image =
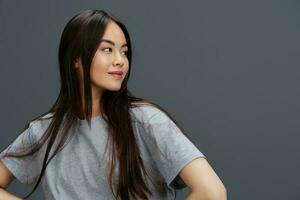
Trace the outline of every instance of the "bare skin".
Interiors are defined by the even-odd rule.
[[[125,36],[119,26],[113,22],[110,22],[107,27],[102,39],[113,41],[114,45],[107,42],[101,42],[98,49],[95,54],[91,66],[91,74],[90,72],[92,91],[92,103],[93,101],[92,117],[100,116],[101,112],[100,104],[102,95],[105,90],[118,91],[124,78],[128,71],[129,63],[126,55],[127,47],[122,47],[126,42]],[[180,171],[179,175],[186,184],[192,191],[186,199],[187,200],[227,200],[227,192],[225,187],[222,182],[209,164],[205,158],[198,158],[189,163]],[[21,199],[9,193],[5,190],[11,181],[15,179],[15,178],[7,168],[0,161],[0,200],[4,199],[9,200],[19,200]],[[80,91],[83,95],[83,68],[80,58],[75,62],[74,67],[78,70],[77,72],[80,83]],[[118,70],[124,71],[122,79],[117,79],[113,77],[107,72]],[[81,120],[86,117],[81,116]],[[82,96],[82,102],[84,99],[82,94]]]
[[[92,109],[92,117],[95,117],[101,115],[101,110],[100,105],[102,95],[105,90],[118,91],[121,87],[122,82],[127,74],[129,67],[129,63],[128,59],[126,55],[127,50],[127,46],[123,46],[123,44],[126,44],[126,39],[124,34],[121,29],[114,21],[109,22],[102,38],[102,40],[109,40],[113,42],[113,44],[105,41],[101,42],[95,54],[91,64],[90,74],[92,90],[92,100],[93,104]],[[81,59],[77,59],[74,66],[77,69],[77,73],[80,84],[80,90],[82,102],[84,102],[83,89],[83,68],[82,64]],[[107,72],[116,71],[117,70],[123,71],[122,79],[116,79]],[[81,115],[79,119],[84,119],[85,117]]]
[[[90,72],[92,91],[92,100],[93,104],[92,109],[92,117],[98,116],[102,113],[99,105],[102,95],[105,90],[117,91],[120,89],[122,81],[123,81],[128,71],[129,67],[129,62],[127,58],[126,53],[128,49],[122,44],[126,44],[126,39],[124,34],[120,28],[115,22],[112,21],[108,24],[102,39],[108,40],[113,42],[113,45],[108,42],[101,42],[95,54],[91,64],[91,68]],[[8,186],[15,178],[2,162],[0,162],[0,200],[19,200],[21,199],[13,195],[6,191],[6,189]],[[77,69],[77,74],[79,79],[80,85],[80,92],[82,95],[82,103],[84,99],[83,96],[83,67],[80,59],[77,59],[73,66]],[[123,72],[122,79],[117,79],[108,73],[108,72],[119,70]],[[85,117],[81,115],[80,119],[84,119]]]

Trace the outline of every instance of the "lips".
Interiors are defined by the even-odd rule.
[[[112,71],[114,72],[109,72],[107,73],[112,74],[123,75],[123,72],[121,71]]]

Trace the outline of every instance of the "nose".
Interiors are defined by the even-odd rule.
[[[124,62],[124,59],[120,53],[116,53],[115,58],[113,62],[113,65],[116,66],[123,66]]]

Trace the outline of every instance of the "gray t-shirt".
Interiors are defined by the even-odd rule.
[[[91,128],[89,128],[86,120],[78,120],[78,124],[77,128],[73,129],[74,135],[64,148],[51,161],[47,167],[42,182],[42,186],[46,200],[80,200],[84,199],[93,200],[110,200],[114,199],[108,183],[107,174],[109,169],[108,164],[111,153],[104,153],[107,136],[106,122],[101,116],[92,118]],[[140,105],[139,107],[131,108],[132,124],[138,143],[143,161],[146,168],[152,177],[151,182],[147,176],[146,181],[154,194],[149,199],[156,200],[162,199],[167,200],[175,198],[175,190],[187,187],[178,174],[185,166],[193,160],[199,157],[206,158],[192,142],[185,136],[171,119],[159,109],[149,105]],[[9,149],[7,147],[0,155],[0,159],[21,183],[32,185],[36,181],[42,165],[46,145],[44,145],[35,156],[27,158],[2,158],[3,153]],[[31,122],[29,128],[19,135],[10,146],[9,151],[14,151],[33,143],[39,139],[49,125],[51,119]],[[153,141],[157,144],[158,149],[153,146]],[[118,173],[118,161],[117,163],[116,173]],[[48,117],[51,113],[43,117]]]

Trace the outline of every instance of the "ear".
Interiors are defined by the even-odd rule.
[[[77,58],[74,62],[74,68],[77,68],[75,69],[79,68],[81,61],[80,63],[80,58]]]

